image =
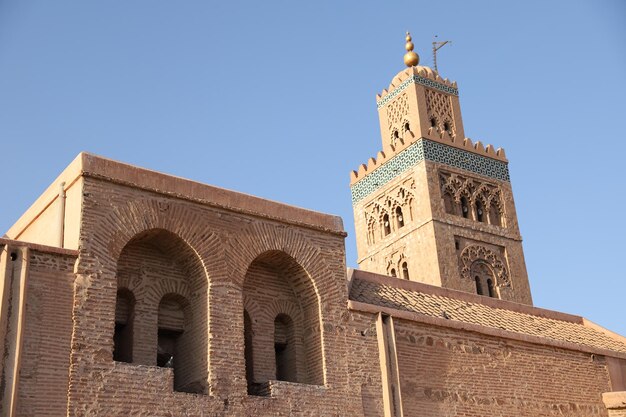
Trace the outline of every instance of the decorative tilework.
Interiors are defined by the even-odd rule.
[[[399,85],[398,87],[391,91],[383,98],[376,104],[379,109],[382,107],[394,98],[404,90],[409,84],[416,83],[427,87],[432,88],[451,95],[458,96],[458,89],[446,85],[429,79],[418,75],[414,75],[408,78]]]
[[[351,186],[352,198],[353,204],[355,204],[387,183],[410,168],[424,160],[423,149],[421,140],[411,145],[401,152],[376,169],[371,173]]]
[[[445,164],[449,166],[461,169],[492,178],[504,181],[510,181],[507,163],[433,141],[422,138],[417,141],[351,186],[352,202],[356,204],[363,199],[409,169],[417,165],[424,160]]]
[[[483,156],[464,150],[453,147],[438,142],[422,139],[418,141],[423,143],[425,159],[431,161],[441,163],[453,167],[461,169],[492,178],[504,181],[510,181],[508,167],[507,163]]]

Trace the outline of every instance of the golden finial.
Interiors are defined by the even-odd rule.
[[[407,67],[417,66],[419,62],[419,57],[417,53],[413,52],[414,46],[410,33],[406,31],[406,43],[405,47],[407,52],[404,56],[404,62]]]

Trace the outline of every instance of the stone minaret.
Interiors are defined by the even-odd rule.
[[[357,240],[358,262],[361,269],[396,277],[528,304],[532,302],[505,151],[465,137],[456,83],[442,78],[428,67],[417,66],[419,59],[407,34],[405,62],[408,68],[395,75],[388,89],[377,96],[383,150],[351,173],[351,188]]]

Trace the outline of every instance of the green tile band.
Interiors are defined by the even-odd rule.
[[[392,100],[404,90],[410,84],[414,83],[422,85],[451,95],[458,96],[459,94],[457,88],[450,87],[446,85],[417,75],[413,75],[404,81],[396,88],[391,91],[383,98],[376,104],[379,109]]]
[[[499,161],[467,151],[426,139],[420,139],[395,156],[351,186],[352,200],[354,205],[383,186],[401,174],[425,160],[445,164],[452,167],[461,169],[502,181],[510,181],[508,166],[506,162]]]

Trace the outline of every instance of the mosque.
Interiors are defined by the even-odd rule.
[[[533,307],[505,151],[465,137],[457,84],[422,66],[407,33],[405,67],[376,98],[383,148],[350,174],[359,269],[346,269],[343,222],[340,218],[140,168],[81,152],[0,240],[0,375],[0,416],[361,416],[368,417],[537,416],[626,417],[626,339],[579,316]]]

